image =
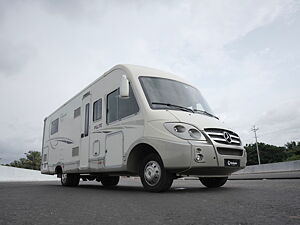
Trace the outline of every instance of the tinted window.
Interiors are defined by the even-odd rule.
[[[47,160],[47,154],[44,154],[43,157],[43,162],[46,162]]]
[[[89,130],[89,103],[85,105],[85,120],[84,131],[84,135],[87,136],[88,136]]]
[[[118,118],[118,103],[119,89],[118,89],[114,91],[107,96],[107,122],[109,123],[117,120]]]
[[[139,109],[134,95],[132,89],[130,85],[129,94],[129,98],[119,98],[119,107],[118,118],[120,119],[136,113],[140,110]]]
[[[79,115],[80,117],[80,107],[74,110],[74,118],[78,117]]]
[[[93,121],[94,121],[98,120],[102,118],[102,99],[97,100],[95,103],[94,101],[93,108]]]
[[[132,90],[131,85],[130,87],[129,94],[129,98],[119,98],[119,89],[116,90],[108,95],[107,100],[107,122],[109,123],[114,121],[119,120],[130,115],[135,114],[139,111],[139,108],[135,97]]]
[[[51,126],[51,135],[52,135],[58,132],[59,121],[58,117],[56,120],[52,121]]]
[[[175,105],[184,107],[192,109],[197,112],[197,110],[201,111],[205,111],[211,114],[214,114],[209,106],[201,94],[199,90],[189,85],[173,80],[163,78],[151,77],[139,77],[141,83],[149,104],[151,108],[156,109],[179,109],[170,105]]]

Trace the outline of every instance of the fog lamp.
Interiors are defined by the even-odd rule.
[[[201,162],[202,161],[204,156],[202,154],[198,153],[197,153],[195,157],[195,161],[197,162]]]

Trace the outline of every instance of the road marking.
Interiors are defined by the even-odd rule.
[[[300,216],[289,216],[289,218],[294,219],[300,219]]]

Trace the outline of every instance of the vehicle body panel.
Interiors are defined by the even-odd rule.
[[[154,149],[161,158],[165,168],[181,176],[187,175],[202,176],[226,176],[235,171],[246,166],[246,154],[242,145],[234,145],[216,142],[205,129],[217,129],[221,132],[233,132],[216,118],[203,114],[167,109],[151,109],[139,80],[139,76],[146,76],[170,79],[188,84],[185,80],[172,74],[158,70],[134,65],[117,65],[71,99],[45,119],[42,150],[43,159],[41,170],[43,174],[55,174],[58,166],[62,168],[63,173],[79,173],[83,174],[106,173],[114,173],[134,175],[128,168],[130,155],[138,144],[144,144]],[[108,95],[120,87],[120,80],[124,74],[129,81],[139,109],[133,114],[112,122],[108,122],[107,112]],[[163,125],[170,122],[190,124],[200,130],[205,137],[206,141],[184,140],[173,135]],[[102,99],[101,118],[94,121],[93,114],[95,101]],[[223,164],[225,159],[239,159],[241,164],[237,167],[227,167]],[[242,155],[223,155],[218,152],[218,148],[231,148],[228,152],[241,151]],[[86,122],[85,107],[89,103],[88,135],[85,135]],[[52,134],[53,123],[58,119],[58,131]],[[196,162],[195,157],[200,152],[204,159],[200,162]]]

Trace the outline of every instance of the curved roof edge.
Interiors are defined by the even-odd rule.
[[[142,75],[147,76],[162,77],[164,78],[177,80],[183,82],[187,84],[189,84],[189,83],[180,77],[177,76],[171,73],[152,68],[148,67],[130,64],[118,64],[113,67],[104,73],[99,77],[91,83],[70,99],[45,118],[46,121],[48,119],[47,118],[51,116],[55,113],[61,108],[70,102],[70,101],[89,88],[94,84],[106,76],[113,71],[119,69],[121,69],[128,73],[132,74],[134,76],[138,76]]]
[[[172,79],[184,82],[184,83],[188,83],[187,81],[180,77],[172,73],[168,72],[153,68],[142,66],[130,64],[118,64],[104,74],[104,76],[109,73],[113,70],[118,69],[122,69],[126,71],[126,72],[130,72],[132,75],[137,76],[150,76],[161,77],[165,78]]]

